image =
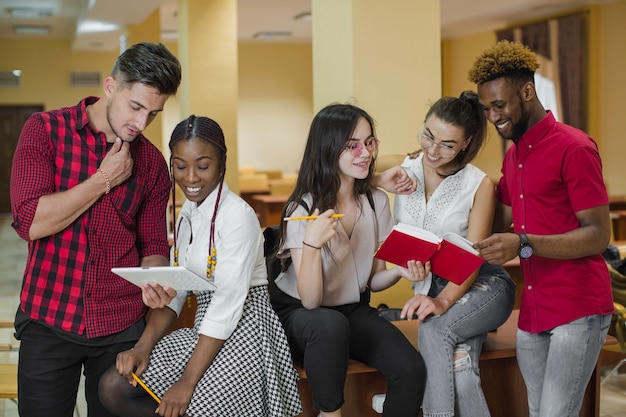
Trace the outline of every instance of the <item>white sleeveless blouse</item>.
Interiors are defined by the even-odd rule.
[[[475,195],[482,181],[486,174],[475,166],[469,164],[454,175],[446,177],[437,188],[427,203],[424,190],[423,154],[419,154],[418,158],[412,160],[407,157],[402,165],[411,177],[418,180],[418,186],[416,191],[409,195],[396,195],[394,206],[394,219],[396,223],[404,223],[425,229],[440,236],[447,232],[454,232],[466,238],[470,211],[473,205]]]

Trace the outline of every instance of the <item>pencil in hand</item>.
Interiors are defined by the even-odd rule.
[[[314,215],[311,215],[307,216],[303,216],[287,217],[283,218],[284,221],[297,220],[311,220],[316,219],[320,216]],[[329,217],[333,218],[339,218],[343,217],[343,214],[334,214]]]
[[[145,384],[133,371],[132,376],[138,383],[155,401],[160,404],[161,402],[160,398],[146,385]]]

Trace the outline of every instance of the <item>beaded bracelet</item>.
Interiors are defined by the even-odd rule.
[[[309,244],[303,241],[303,243],[302,241],[303,245],[310,247],[314,249],[319,250],[321,249],[321,247],[317,247]]]
[[[110,181],[108,175],[105,171],[100,168],[98,168],[97,171],[99,171],[102,175],[105,181],[106,187],[106,189],[105,194],[109,194],[110,190],[111,190]]]

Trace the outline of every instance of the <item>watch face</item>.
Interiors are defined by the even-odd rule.
[[[522,259],[527,259],[531,257],[533,253],[533,250],[531,246],[529,245],[525,245],[520,248],[519,254]]]

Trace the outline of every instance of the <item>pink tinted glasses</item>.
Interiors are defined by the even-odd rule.
[[[358,157],[362,155],[364,147],[371,154],[378,150],[379,140],[374,137],[369,137],[363,142],[357,139],[349,139],[347,145],[345,145],[345,149],[349,151],[354,157]]]

